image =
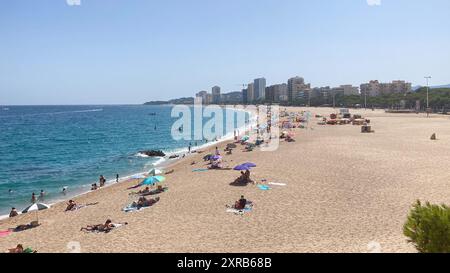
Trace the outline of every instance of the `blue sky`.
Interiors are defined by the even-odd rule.
[[[432,85],[450,84],[450,0],[381,0],[380,5],[369,5],[367,0],[154,0],[81,0],[80,6],[70,6],[63,0],[4,0],[0,6],[0,104],[109,104],[134,103],[192,95],[201,90],[210,90],[211,86],[218,85],[225,91],[241,90],[239,84],[246,83],[257,77],[265,76],[269,84],[285,82],[292,76],[302,76],[314,86],[358,84],[374,79],[385,81],[404,79],[417,84],[424,84],[424,75],[433,75]],[[375,3],[380,0],[368,0]]]

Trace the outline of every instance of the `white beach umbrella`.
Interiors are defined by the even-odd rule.
[[[142,174],[136,174],[130,177],[133,179],[143,179],[147,177]]]
[[[164,173],[160,170],[155,168],[149,171],[149,173],[150,175],[155,176],[161,174],[162,174]]]
[[[29,206],[22,211],[22,213],[26,213],[34,211],[36,212],[36,220],[38,221],[38,214],[37,212],[40,210],[44,210],[50,208],[50,206],[46,204],[40,203],[33,203],[33,204]]]
[[[50,206],[42,203],[34,203],[23,210],[22,213],[27,213],[33,211],[37,211],[46,209],[50,208]]]

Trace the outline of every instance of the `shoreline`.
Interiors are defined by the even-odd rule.
[[[438,204],[449,203],[450,190],[447,185],[450,175],[445,170],[450,157],[450,119],[445,116],[432,116],[403,114],[393,115],[378,111],[350,111],[368,118],[375,134],[362,134],[359,126],[347,125],[318,125],[319,118],[312,118],[309,129],[294,128],[296,142],[280,142],[279,148],[271,153],[257,149],[248,153],[241,144],[229,155],[224,155],[222,164],[225,168],[251,161],[257,165],[251,172],[252,180],[271,186],[269,191],[252,184],[242,187],[231,185],[240,172],[232,170],[210,170],[203,172],[194,172],[209,165],[202,158],[204,154],[214,150],[213,146],[179,160],[167,162],[166,169],[175,169],[174,173],[167,175],[163,185],[168,187],[168,191],[160,194],[161,200],[154,206],[135,212],[126,213],[121,210],[136,199],[128,188],[137,184],[133,181],[126,181],[77,197],[77,204],[99,203],[70,213],[64,212],[65,204],[60,203],[47,210],[39,211],[40,227],[7,235],[0,240],[0,249],[8,249],[19,243],[45,253],[58,253],[71,252],[68,243],[78,242],[83,253],[141,252],[162,253],[215,253],[219,252],[256,253],[272,252],[283,253],[331,253],[369,253],[368,243],[379,242],[384,253],[405,253],[416,252],[403,235],[402,229],[412,205],[418,199]],[[130,224],[106,234],[87,234],[79,231],[82,226],[103,223],[107,219]],[[226,205],[232,204],[242,195],[253,202],[254,208],[240,216],[227,212]],[[0,222],[0,231],[36,220],[36,215],[31,213]],[[287,108],[288,112],[312,111],[312,113],[327,116],[338,109]],[[430,141],[431,133],[437,133],[438,141]],[[227,141],[217,145],[222,153]]]
[[[48,203],[44,201],[43,203],[52,207],[59,204],[64,203],[72,199],[76,199],[90,193],[96,192],[96,191],[119,184],[126,183],[135,180],[131,177],[138,175],[148,175],[148,171],[154,168],[159,169],[171,168],[186,159],[197,153],[188,153],[188,147],[181,147],[169,152],[167,152],[165,157],[152,157],[158,159],[155,163],[151,163],[152,167],[145,172],[140,172],[132,173],[121,178],[119,178],[119,183],[114,179],[106,181],[105,186],[94,191],[90,190],[91,189],[85,190],[81,189],[84,187],[90,188],[88,184],[76,186],[79,187],[78,192],[55,198],[48,200]],[[232,132],[229,132],[216,141],[212,141],[204,144],[193,147],[191,147],[191,151],[194,151],[202,149],[210,149],[215,146],[225,142],[229,142],[234,137]],[[244,109],[228,108],[226,109],[232,109],[236,111],[243,111],[250,115],[249,120],[252,120],[253,113]],[[0,215],[0,223],[9,219],[9,214]],[[180,157],[173,159],[169,159],[169,156],[177,155]],[[246,126],[235,129],[240,131]],[[22,215],[22,210],[18,210],[19,215]],[[144,158],[152,158],[145,155]],[[24,207],[24,208],[32,204],[30,203]],[[185,154],[185,158],[181,156]],[[98,184],[98,181],[93,182]],[[138,156],[138,152],[135,156]]]

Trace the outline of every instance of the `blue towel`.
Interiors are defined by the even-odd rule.
[[[191,172],[204,172],[210,170],[208,169],[195,169]]]
[[[266,190],[265,191],[272,189],[268,186],[264,185],[258,185],[258,188],[262,190]]]

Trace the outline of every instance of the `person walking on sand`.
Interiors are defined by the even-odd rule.
[[[215,150],[215,155],[218,155],[216,156],[220,155],[220,153],[218,147],[216,147]]]

